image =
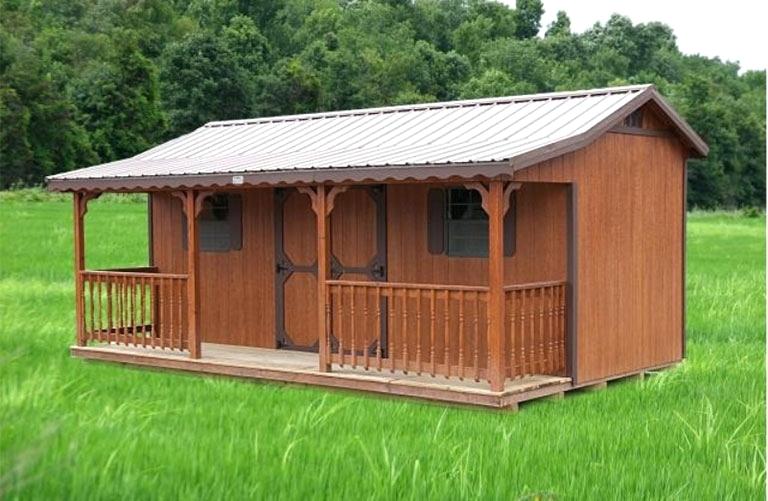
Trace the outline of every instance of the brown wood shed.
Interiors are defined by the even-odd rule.
[[[516,407],[518,402],[674,364],[685,355],[685,194],[687,157],[707,155],[707,146],[650,85],[601,89],[211,123],[132,158],[48,177],[49,189],[74,193],[77,343],[71,350],[74,356],[183,370],[322,385],[497,407]],[[150,262],[147,268],[86,269],[83,221],[89,200],[105,192],[147,192],[150,204]]]

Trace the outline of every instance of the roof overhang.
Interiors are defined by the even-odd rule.
[[[508,161],[498,162],[457,164],[425,165],[382,166],[361,168],[355,167],[324,169],[299,169],[287,171],[251,172],[218,174],[98,178],[70,179],[50,179],[47,184],[49,190],[63,192],[71,191],[140,192],[211,188],[224,189],[255,187],[312,185],[322,183],[346,184],[389,183],[416,181],[436,181],[502,178],[512,178],[513,171]]]

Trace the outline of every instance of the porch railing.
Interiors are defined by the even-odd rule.
[[[460,378],[485,379],[488,357],[487,287],[459,286],[329,280],[327,292],[326,328],[331,363],[346,367],[443,376]]]
[[[489,354],[488,287],[329,280],[327,291],[326,329],[330,362],[342,368],[348,367],[369,370],[410,373],[478,380],[488,379]],[[513,378],[537,374],[565,375],[565,343],[566,283],[561,281],[505,286],[505,357],[506,377]]]
[[[80,321],[84,341],[100,342],[183,351],[188,348],[186,295],[187,275],[179,274],[157,273],[156,268],[127,268],[112,270],[86,270],[80,272],[83,285],[83,317]]]
[[[505,345],[507,357],[507,377],[514,378],[534,374],[565,375],[566,323],[566,283],[561,281],[509,286],[505,287],[506,341]]]

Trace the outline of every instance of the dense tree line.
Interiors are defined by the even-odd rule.
[[[679,52],[672,29],[660,23],[636,24],[618,14],[582,33],[572,33],[567,13],[560,11],[551,26],[541,27],[542,0],[518,0],[516,8],[482,0],[169,0],[0,0],[0,187],[39,184],[47,174],[129,156],[213,120],[463,98],[585,88],[653,81],[712,147],[709,158],[690,162],[689,204],[701,207],[763,206],[765,195],[765,71],[740,73],[736,64]]]

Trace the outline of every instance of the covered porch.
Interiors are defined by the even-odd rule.
[[[353,186],[322,184],[295,188],[310,200],[316,233],[316,301],[304,305],[313,321],[317,342],[313,352],[206,343],[201,327],[199,218],[204,200],[215,192],[195,190],[177,191],[170,193],[182,202],[187,239],[184,273],[168,273],[156,267],[86,270],[83,224],[88,202],[100,192],[75,192],[75,246],[77,282],[77,346],[72,348],[75,356],[206,373],[233,374],[244,369],[246,377],[332,386],[348,386],[353,389],[432,398],[500,407],[562,390],[561,385],[570,384],[569,337],[570,292],[567,279],[514,284],[505,282],[505,218],[512,196],[522,185],[505,179],[465,180],[459,185],[478,192],[487,216],[488,256],[477,261],[488,267],[486,285],[467,285],[389,281],[384,275],[378,280],[334,274],[330,221],[337,198]]]

